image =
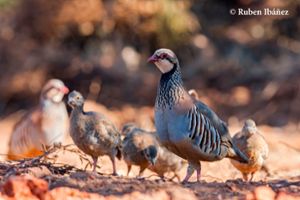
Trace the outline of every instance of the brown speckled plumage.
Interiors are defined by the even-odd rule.
[[[122,149],[123,157],[128,167],[128,171],[127,176],[130,172],[131,168],[132,165],[136,165],[140,167],[139,176],[142,176],[142,174],[146,168],[150,165],[155,163],[157,158],[157,153],[159,149],[159,145],[154,135],[139,128],[138,128],[133,124],[128,124],[123,127],[122,133],[127,136],[124,137],[122,144]]]
[[[239,132],[233,137],[233,141],[235,142],[242,152],[246,154],[249,158],[249,162],[248,164],[237,162],[239,161],[231,160],[231,164],[235,167],[242,173],[244,180],[248,181],[249,179],[249,174],[250,176],[250,180],[252,180],[255,172],[261,169],[264,163],[265,159],[267,159],[269,150],[268,149],[268,145],[265,140],[263,136],[258,131],[254,121],[252,120],[247,120],[244,125],[243,129]]]
[[[151,166],[151,164],[148,168],[152,171],[153,171],[158,174],[161,178],[164,178],[165,174],[171,172],[172,172],[174,176],[170,179],[172,179],[176,177],[180,182],[180,178],[179,173],[182,168],[187,164],[187,162],[178,156],[166,149],[165,147],[161,146],[160,146],[157,159],[155,163],[155,165]]]
[[[128,166],[129,172],[132,165],[136,165],[140,166],[140,177],[145,168],[147,168],[156,173],[162,178],[164,178],[165,173],[172,172],[174,173],[174,177],[178,177],[176,178],[180,181],[179,172],[184,165],[185,161],[165,148],[160,145],[154,133],[146,131],[140,128],[133,124],[128,124],[123,127],[123,134],[126,135],[123,141],[123,151],[124,159]],[[143,152],[150,146],[154,146],[157,150],[157,155],[151,158],[147,157]],[[155,160],[154,164],[151,164],[151,159]]]
[[[114,125],[104,116],[99,113],[93,112],[84,112],[83,109],[84,99],[80,93],[76,91],[74,91],[68,95],[68,103],[72,108],[70,119],[70,134],[75,144],[85,153],[89,155],[93,158],[94,162],[93,171],[96,171],[97,160],[99,156],[105,155],[109,156],[112,162],[113,166],[113,174],[116,174],[115,157],[121,158],[121,138],[119,133]]]

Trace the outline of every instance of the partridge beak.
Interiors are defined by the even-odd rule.
[[[153,167],[155,164],[155,160],[153,159],[151,159],[150,162]]]
[[[154,63],[158,61],[158,60],[155,55],[152,55],[152,56],[148,58],[147,62],[152,63]]]
[[[65,86],[62,88],[61,87],[61,91],[65,94],[68,94],[69,93],[69,89]]]
[[[257,128],[252,126],[247,126],[243,129],[246,129],[244,130],[251,134],[255,134],[257,132]]]
[[[75,104],[75,102],[73,100],[69,99],[68,98],[68,102],[67,102],[69,106],[73,107]]]

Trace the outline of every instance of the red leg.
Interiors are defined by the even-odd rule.
[[[94,157],[93,160],[93,170],[91,171],[96,172],[97,163],[98,159],[98,157]]]
[[[196,170],[197,174],[197,182],[200,182],[201,174],[201,164],[199,161],[199,165],[198,165]]]
[[[252,182],[254,176],[254,172],[252,172],[250,176],[250,180],[248,181]]]
[[[189,182],[188,181],[192,175],[195,170],[193,166],[189,163],[186,174],[186,176],[183,181],[183,183]]]
[[[243,178],[247,183],[249,181],[248,174],[246,173],[241,173],[243,174]]]
[[[110,158],[112,163],[113,169],[113,174],[111,174],[117,176],[118,175],[116,171],[115,158],[114,156]]]
[[[131,170],[132,165],[131,167],[131,165],[127,165],[128,169],[127,174],[128,177],[130,172]]]

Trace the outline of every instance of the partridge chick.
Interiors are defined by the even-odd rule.
[[[231,162],[235,168],[237,168],[242,174],[245,181],[249,181],[249,173],[250,175],[250,181],[252,181],[254,173],[262,168],[262,167],[264,163],[265,159],[267,159],[268,153],[269,152],[268,145],[265,140],[264,138],[259,132],[254,121],[250,119],[248,119],[244,124],[243,128],[241,131],[234,135],[233,140],[241,150],[241,151],[249,157],[249,163],[247,164],[243,163],[233,160]]]
[[[72,110],[70,118],[70,133],[71,137],[76,145],[85,153],[91,156],[93,160],[93,172],[97,171],[96,170],[97,162],[99,156],[108,155],[112,162],[113,170],[113,174],[116,175],[115,157],[121,160],[121,138],[119,133],[111,121],[106,118],[102,114],[94,112],[86,112],[83,110],[84,102],[84,98],[80,93],[76,91],[72,91],[68,97],[68,103]]]
[[[123,150],[124,158],[128,166],[129,172],[132,164],[139,165],[142,173],[146,167],[147,168],[156,173],[163,179],[165,173],[170,172],[174,173],[172,179],[176,177],[180,181],[179,172],[186,163],[179,157],[168,150],[162,146],[160,146],[156,138],[155,133],[148,132],[144,130],[139,128],[133,124],[128,124],[124,126],[122,133],[127,135],[123,141]],[[146,152],[149,152],[149,148],[142,148],[147,145],[144,144],[148,144],[150,147],[154,147],[152,155]],[[141,152],[141,154],[137,153],[137,148],[144,149]],[[139,164],[134,160],[140,160]],[[156,151],[158,153],[153,153]]]
[[[45,147],[49,147],[55,143],[63,143],[68,127],[68,116],[65,104],[64,105],[63,99],[64,95],[68,93],[68,89],[61,80],[55,79],[50,79],[43,88],[41,92],[40,99],[40,103],[28,113],[14,126],[13,131],[10,138],[9,144],[8,159],[13,160],[17,160],[25,158],[29,158],[41,155]]]
[[[197,181],[201,180],[200,179],[201,166],[200,161],[213,161],[220,160],[226,157],[247,163],[248,159],[236,146],[232,141],[227,128],[226,124],[221,121],[215,113],[201,102],[190,96],[184,87],[179,62],[175,54],[170,49],[158,49],[147,61],[154,63],[162,73],[158,87],[155,106],[155,124],[157,131],[157,135],[161,143],[172,152],[184,159],[188,160],[189,165],[184,182],[188,181],[196,168],[197,172]]]
[[[135,125],[131,124],[126,124],[123,128],[122,133],[127,136],[125,136],[122,143],[122,147],[123,157],[128,167],[127,176],[129,175],[132,165],[136,165],[140,167],[140,169],[138,177],[141,177],[145,169],[150,165],[154,165],[156,162],[158,154],[159,146],[159,145],[154,135],[150,133],[136,127]]]
[[[172,181],[175,177],[179,180],[177,181],[180,181],[179,171],[185,166],[186,163],[187,162],[182,159],[162,146],[161,145],[158,151],[158,156],[156,161],[154,165],[150,165],[148,168],[152,171],[158,174],[161,178],[161,179],[165,179],[164,178],[165,173],[171,172],[175,175],[171,178]]]

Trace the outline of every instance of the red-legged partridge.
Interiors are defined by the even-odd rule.
[[[158,87],[155,106],[155,124],[157,131],[157,135],[161,143],[168,149],[182,158],[188,160],[189,165],[184,182],[188,181],[196,168],[197,172],[197,181],[199,181],[201,168],[200,161],[214,161],[222,159],[226,157],[241,161],[247,163],[248,159],[233,143],[228,131],[226,124],[222,122],[212,110],[199,101],[189,95],[183,85],[181,72],[178,60],[175,54],[170,49],[158,49],[147,61],[154,63],[162,73]],[[209,109],[208,112],[204,110]]]
[[[14,126],[12,134],[10,138],[8,155],[8,159],[15,160],[34,157],[42,154],[43,150],[48,147],[56,143],[62,143],[68,130],[68,116],[65,104],[64,105],[63,99],[64,95],[68,93],[68,89],[61,80],[55,79],[50,79],[43,88],[41,92],[39,105],[34,108],[28,113]]]

